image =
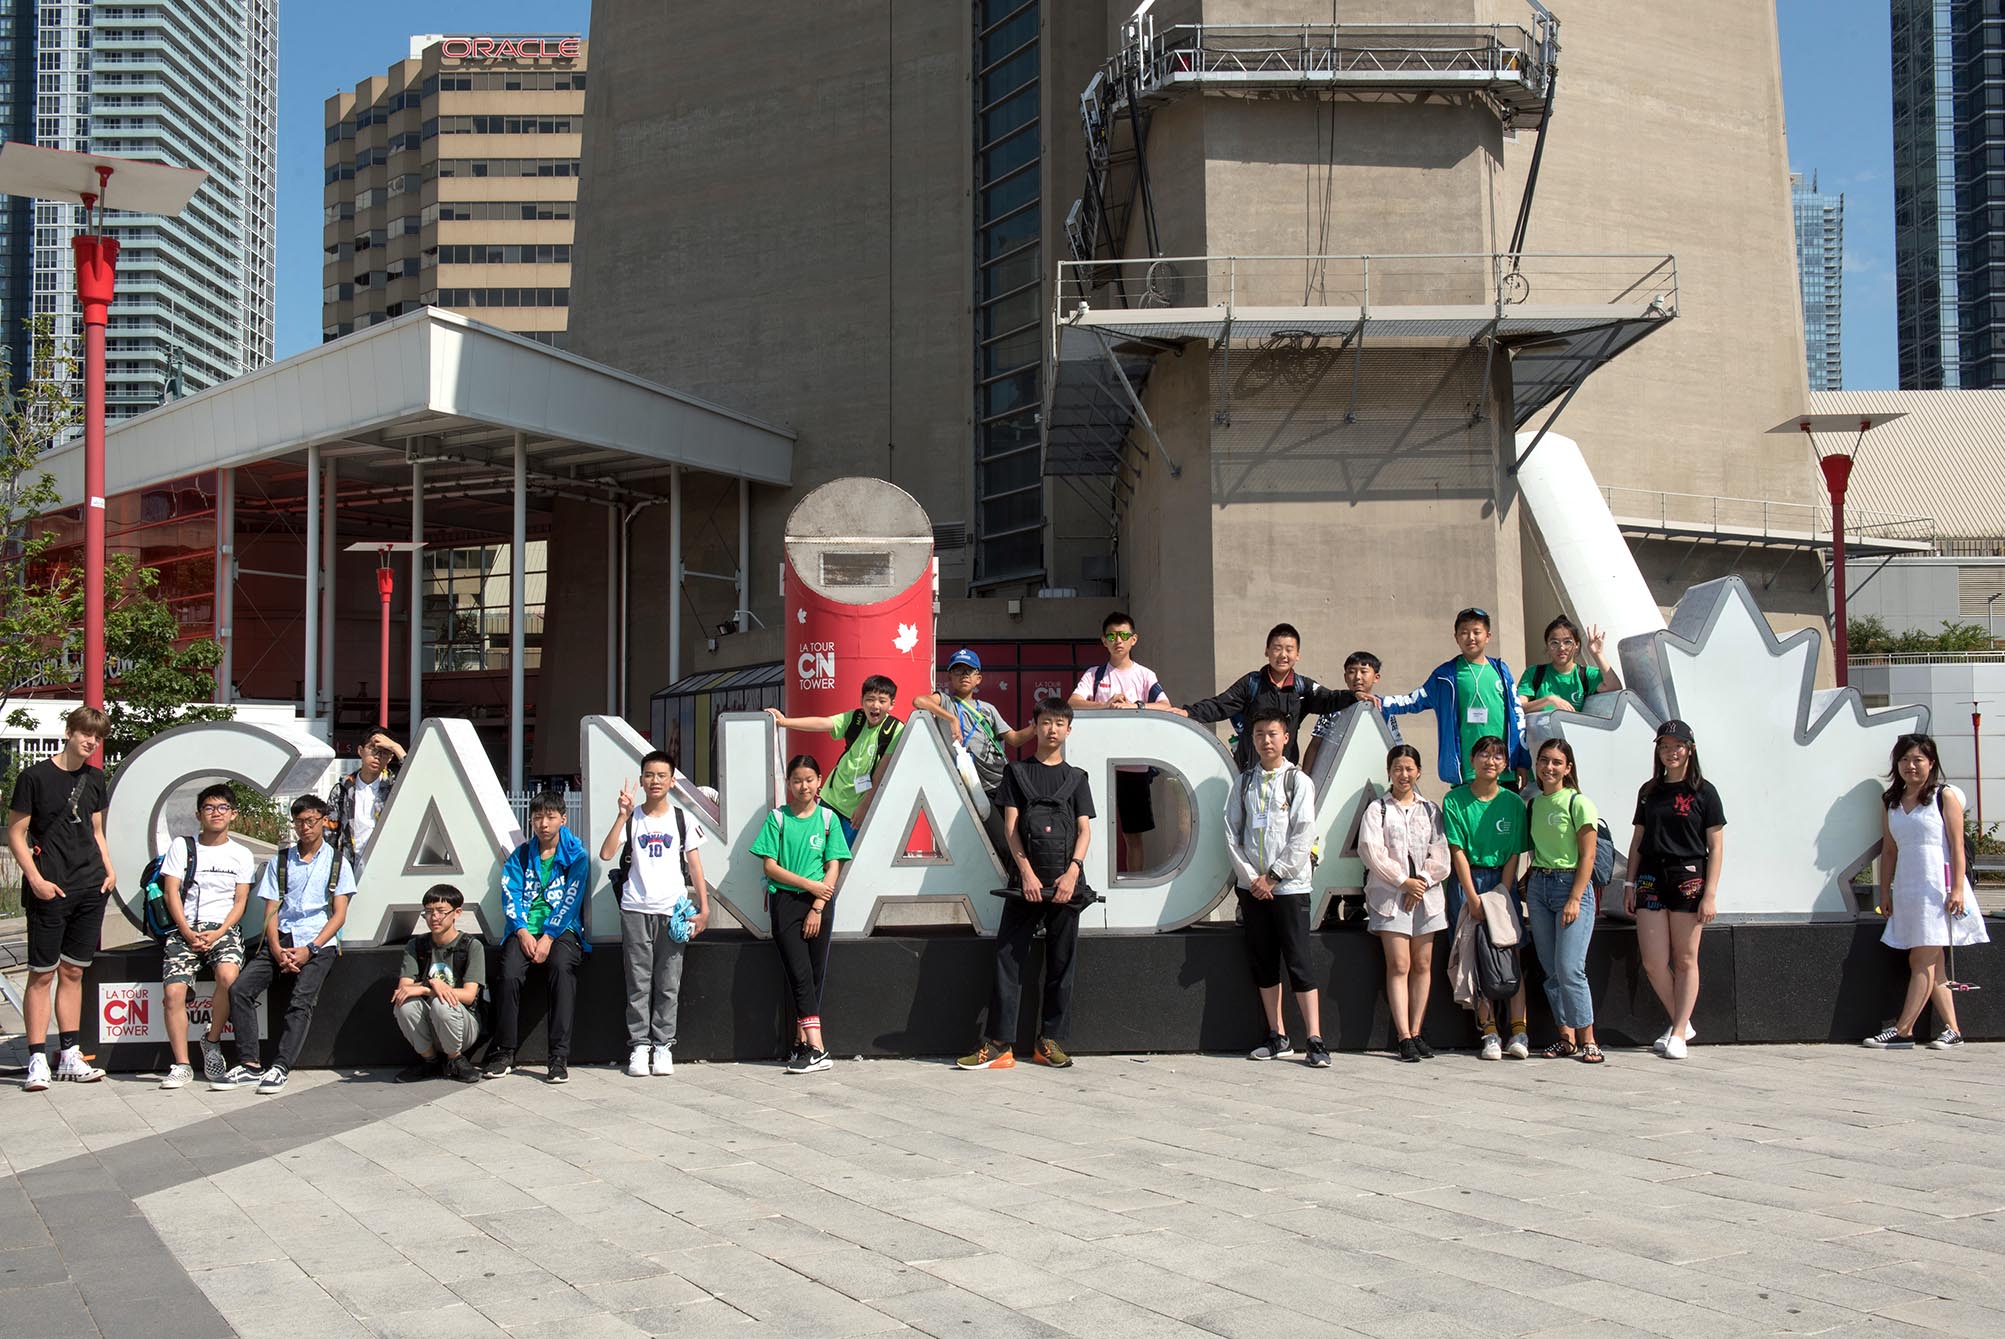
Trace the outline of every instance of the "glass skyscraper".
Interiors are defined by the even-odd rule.
[[[274,332],[276,0],[126,0],[114,5],[58,0],[0,0],[0,34],[14,40],[7,67],[15,82],[6,103],[10,133],[44,146],[204,168],[210,175],[180,218],[109,214],[106,231],[121,243],[117,294],[107,334],[107,415],[120,418],[159,405],[171,378],[183,393],[202,389],[272,360]],[[50,319],[57,339],[74,350],[81,335],[70,238],[85,227],[84,210],[70,203],[9,201],[4,249],[5,318],[18,369],[21,321],[29,309]],[[28,256],[25,285],[18,290],[15,267]],[[28,100],[18,133],[12,121],[21,98]],[[107,203],[119,203],[115,176]]]
[[[1806,186],[1801,174],[1790,174],[1809,388],[1814,391],[1842,389],[1841,317],[1844,195],[1820,193],[1815,175]]]
[[[29,358],[24,322],[32,309],[32,201],[9,196],[0,198],[0,359],[4,359],[8,377],[25,371]],[[36,9],[33,0],[0,0],[0,142],[32,141],[35,105]]]
[[[1903,389],[2005,387],[2005,7],[1996,0],[1892,0],[1891,9],[1896,244],[1900,379]]]

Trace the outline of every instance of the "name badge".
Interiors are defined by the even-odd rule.
[[[1472,706],[1467,709],[1467,723],[1473,725],[1484,725],[1488,723],[1488,709],[1484,706]]]
[[[859,795],[869,791],[873,785],[872,779],[866,775],[859,775],[853,782],[853,791]]]
[[[1252,814],[1250,818],[1250,827],[1254,830],[1264,830],[1269,827],[1269,815],[1264,811],[1259,811]]]

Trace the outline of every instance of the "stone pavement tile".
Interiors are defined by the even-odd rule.
[[[44,1235],[44,1244],[17,1248],[0,1251],[0,1294],[26,1288],[38,1288],[51,1284],[68,1282],[70,1276],[59,1249]]]
[[[1227,1303],[1216,1309],[1186,1318],[1186,1323],[1193,1328],[1227,1339],[1356,1339],[1360,1331],[1342,1326],[1327,1318],[1322,1307],[1314,1314],[1307,1314],[1269,1302],[1249,1300],[1243,1304]]]
[[[1095,1207],[1055,1195],[1039,1195],[1033,1198],[997,1208],[1006,1216],[1020,1219],[1037,1227],[1060,1231],[1078,1239],[1091,1241],[1110,1237],[1149,1232],[1154,1229],[1121,1213]]]
[[[1375,1258],[1398,1260],[1414,1267],[1416,1271],[1432,1272],[1514,1292],[1547,1296],[1554,1290],[1590,1281],[1579,1273],[1518,1255],[1514,1248],[1528,1234],[1512,1232],[1457,1243],[1448,1250],[1433,1242],[1374,1251]],[[1369,1281],[1352,1278],[1352,1282],[1364,1283]]]
[[[364,1321],[370,1333],[382,1339],[503,1339],[507,1332],[463,1301],[426,1310],[394,1312],[366,1317]]]
[[[2005,1275],[1997,1271],[1972,1267],[1967,1261],[1952,1262],[1929,1259],[1917,1263],[1885,1265],[1855,1273],[1852,1277],[1869,1282],[1884,1283],[1919,1292],[1924,1295],[1967,1301],[2005,1311]]]
[[[366,1328],[330,1297],[294,1263],[290,1260],[249,1265],[226,1266],[193,1274],[194,1281],[241,1339],[299,1339],[303,1335],[353,1336],[367,1334]]]
[[[762,1324],[726,1303],[713,1298],[676,1307],[649,1308],[620,1314],[620,1318],[646,1334],[691,1339],[750,1339],[755,1336],[779,1335],[783,1331]]]
[[[788,1257],[780,1261],[785,1267],[861,1302],[867,1303],[937,1286],[937,1280],[923,1268],[903,1263],[890,1256],[854,1245],[844,1244],[838,1248]]]
[[[1420,1310],[1404,1309],[1389,1317],[1363,1319],[1352,1323],[1350,1327],[1375,1339],[1496,1339],[1497,1335],[1515,1332],[1486,1326],[1472,1325],[1466,1321],[1443,1313]]]
[[[955,1287],[942,1287],[886,1299],[874,1304],[878,1310],[916,1330],[939,1339],[964,1339],[975,1335],[982,1339],[1063,1339],[1067,1332],[1046,1322],[979,1295]]]
[[[1912,1286],[1904,1286],[1860,1273],[1849,1274],[1778,1266],[1770,1270],[1765,1278],[1755,1280],[1811,1300],[1862,1313],[1868,1313],[1932,1296],[1923,1280],[1915,1280]]]
[[[1128,1215],[1147,1225],[1171,1230],[1219,1245],[1238,1247],[1266,1244],[1285,1246],[1300,1240],[1300,1234],[1273,1225],[1259,1217],[1250,1217],[1208,1205],[1182,1203],[1135,1211]],[[1118,1248],[1118,1238],[1108,1243]]]
[[[1204,1339],[1208,1332],[1198,1327],[1120,1299],[1099,1294],[1089,1293],[1083,1296],[1047,1305],[1025,1305],[1036,1298],[1019,1299],[1018,1305],[1024,1315],[1043,1321],[1081,1339],[1102,1339],[1116,1334],[1127,1339]]]
[[[678,1253],[664,1259],[670,1271],[758,1320],[799,1332],[809,1331],[830,1336],[872,1334],[897,1327],[887,1316],[744,1248],[729,1244]]]
[[[585,1285],[577,1290],[598,1309],[618,1313],[655,1309],[670,1309],[684,1307],[708,1298],[710,1294],[676,1274],[665,1272],[648,1278]]]
[[[1994,1339],[2005,1330],[2005,1311],[1969,1301],[1944,1298],[1929,1298],[1875,1311],[1875,1316],[1917,1326],[1943,1334],[1965,1336],[1969,1339]]]
[[[1973,1216],[1905,1224],[1898,1230],[1913,1236],[1974,1252],[1983,1252],[1995,1259],[2005,1256],[2005,1212],[1992,1211]]]
[[[457,1297],[497,1324],[509,1329],[530,1322],[585,1317],[605,1309],[551,1272],[525,1263],[525,1267],[512,1272],[457,1281],[448,1285]]]
[[[507,1327],[512,1339],[642,1339],[651,1332],[634,1324],[630,1317],[620,1316],[607,1312],[598,1312],[579,1317],[542,1321]]]
[[[1211,1309],[1218,1304],[1217,1286],[1182,1273],[1164,1269],[1141,1261],[1128,1262],[1104,1265],[1091,1271],[1088,1281],[1092,1289],[1179,1319]]]
[[[10,1292],[0,1302],[4,1306],[8,1339],[74,1339],[99,1334],[98,1329],[76,1286],[65,1280]]]
[[[1364,1291],[1416,1310],[1424,1310],[1448,1316],[1475,1327],[1516,1334],[1573,1323],[1584,1313],[1501,1288],[1437,1275],[1362,1285]]]
[[[1028,1235],[1062,1244],[1074,1240],[1055,1233],[1026,1233],[1021,1221],[948,1200],[892,1214],[858,1202],[831,1197],[790,1206],[792,1214],[830,1236],[885,1254],[904,1263],[955,1258],[977,1254],[1003,1240],[1020,1241]]]
[[[182,1288],[166,1295],[98,1300],[91,1300],[87,1289],[84,1295],[96,1328],[105,1336],[147,1335],[165,1339],[211,1339],[225,1328],[224,1318],[198,1290],[184,1284]]]
[[[314,1272],[313,1279],[324,1291],[354,1316],[369,1321],[377,1317],[409,1312],[424,1312],[451,1308],[461,1300],[445,1287],[408,1260],[397,1264],[358,1272],[332,1273]]]
[[[1153,1228],[1143,1233],[1103,1239],[1099,1244],[1109,1252],[1164,1269],[1216,1282],[1227,1282],[1252,1262],[1269,1258],[1268,1253],[1251,1251],[1204,1241],[1160,1228]],[[1066,1260],[1058,1265],[1064,1272],[1075,1275],[1097,1266]]]
[[[1056,1305],[1093,1294],[1093,1287],[1005,1254],[986,1253],[954,1259],[927,1262],[919,1267],[941,1281],[1012,1308],[1025,1309],[1033,1305]]]
[[[1600,1280],[1591,1280],[1542,1291],[1539,1297],[1588,1319],[1615,1323],[1630,1329],[1680,1339],[1701,1339],[1705,1336],[1734,1336],[1768,1332],[1753,1322],[1723,1312],[1624,1285]]]
[[[774,1260],[783,1261],[791,1255],[819,1252],[845,1244],[840,1240],[778,1212],[717,1226],[716,1235]]]

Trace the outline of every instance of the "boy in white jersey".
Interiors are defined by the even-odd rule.
[[[643,757],[640,771],[641,803],[630,784],[621,786],[616,822],[604,837],[599,852],[600,861],[620,860],[615,875],[619,895],[630,1051],[628,1076],[672,1075],[684,948],[708,924],[708,891],[697,849],[704,843],[701,831],[668,798],[675,776],[674,762],[666,752],[653,751]]]

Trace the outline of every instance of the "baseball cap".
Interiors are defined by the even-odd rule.
[[[982,669],[981,662],[977,654],[968,648],[964,647],[955,652],[948,662],[949,669],[958,666],[965,666],[977,671]]]
[[[1681,720],[1673,718],[1665,721],[1657,728],[1656,737],[1660,739],[1670,737],[1687,744],[1695,744],[1694,733],[1689,725]]]

